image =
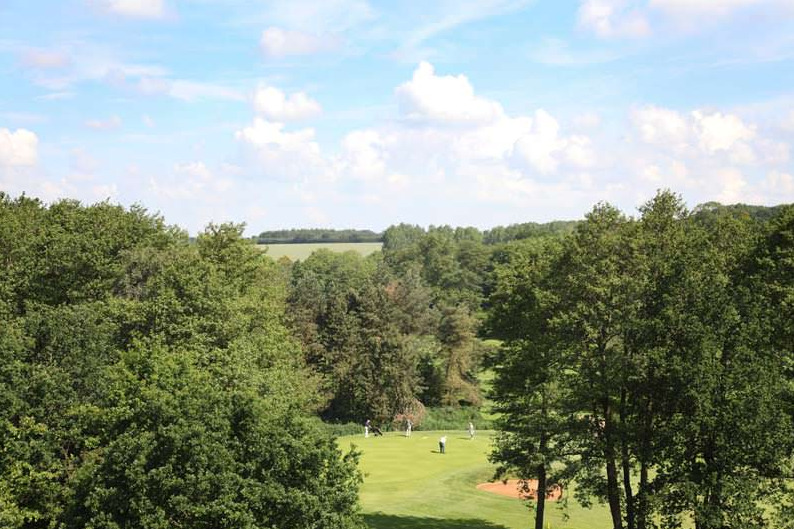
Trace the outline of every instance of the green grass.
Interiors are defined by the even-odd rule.
[[[427,430],[440,430],[465,429],[469,422],[472,421],[476,429],[488,430],[492,428],[493,426],[490,420],[485,418],[481,412],[481,408],[470,406],[465,406],[461,407],[429,407],[425,409],[427,413],[418,427],[416,431]]]
[[[400,432],[390,432],[382,437],[347,436],[338,439],[344,450],[354,443],[362,453],[360,468],[365,475],[360,496],[364,518],[371,529],[409,529],[419,528],[442,529],[523,529],[534,525],[534,515],[525,502],[477,490],[475,484],[490,480],[495,467],[487,461],[486,456],[490,449],[490,432],[479,432],[474,440],[469,440],[466,431],[447,431],[447,454],[438,454],[438,439],[443,432],[416,431],[411,438],[404,438]],[[546,519],[550,528],[579,529],[598,529],[611,527],[606,506],[597,506],[591,510],[581,508],[571,499],[568,510],[569,520],[565,520],[557,504],[548,503]]]
[[[291,261],[304,260],[311,255],[314,251],[322,248],[337,252],[343,252],[352,250],[360,253],[365,256],[381,250],[382,243],[376,242],[374,243],[316,243],[294,244],[276,244],[258,245],[262,250],[266,250],[268,255],[277,260],[282,257],[288,257]]]
[[[488,369],[481,371],[478,375],[478,379],[480,386],[481,392],[484,397],[480,411],[481,416],[486,420],[492,423],[498,418],[498,414],[493,411],[493,401],[488,397],[493,387],[493,382],[495,377],[495,373],[493,369]]]

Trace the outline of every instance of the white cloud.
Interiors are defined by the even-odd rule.
[[[625,56],[625,52],[618,53],[613,50],[594,48],[590,46],[574,49],[566,41],[555,38],[546,38],[539,44],[533,47],[529,54],[531,60],[538,63],[559,66],[574,66],[600,64],[611,62]]]
[[[331,35],[310,33],[296,30],[290,30],[277,27],[270,27],[262,32],[260,43],[261,49],[266,56],[274,58],[280,58],[288,56],[308,55],[331,51],[339,47],[340,43],[339,38]]]
[[[519,221],[528,209],[549,219],[579,215],[601,199],[610,201],[627,211],[652,196],[655,190],[665,186],[682,192],[690,205],[715,199],[724,202],[777,202],[774,192],[785,193],[791,183],[788,146],[782,139],[768,136],[770,130],[734,109],[670,109],[652,105],[632,108],[629,113],[630,130],[622,130],[591,111],[571,119],[571,127],[543,108],[528,115],[509,115],[498,101],[480,96],[465,75],[437,75],[431,64],[422,63],[407,82],[398,85],[394,93],[399,109],[398,119],[384,119],[345,134],[334,153],[321,152],[313,128],[293,128],[274,118],[281,111],[281,118],[301,113],[285,111],[292,96],[276,91],[259,108],[259,116],[235,134],[243,154],[240,173],[231,177],[236,181],[275,189],[267,218],[276,220],[283,211],[302,211],[307,206],[322,205],[335,224],[368,215],[391,222],[467,222],[476,217],[484,224]]]
[[[266,0],[265,4],[267,8],[263,13],[263,18],[270,24],[315,34],[336,34],[350,29],[371,20],[376,16],[373,9],[367,0]]]
[[[317,116],[322,113],[322,109],[318,102],[312,99],[302,92],[298,92],[288,95],[275,87],[267,86],[260,86],[254,96],[254,105],[257,112],[274,121],[286,121],[301,120]]]
[[[597,159],[595,151],[593,147],[592,141],[589,137],[581,135],[573,135],[567,139],[564,151],[565,159],[572,166],[584,169],[594,167],[597,163]]]
[[[21,56],[21,61],[22,65],[28,68],[41,69],[59,69],[67,67],[71,64],[71,59],[68,53],[62,50],[34,49],[27,49]]]
[[[688,142],[691,131],[684,117],[676,111],[650,105],[640,108],[636,108],[631,111],[631,119],[635,127],[639,132],[643,141],[650,144],[663,145],[679,145]]]
[[[119,129],[122,125],[122,119],[118,116],[114,115],[109,118],[104,120],[96,119],[88,120],[85,122],[85,126],[92,129],[97,130],[103,130],[107,131]]]
[[[15,125],[19,124],[22,125],[27,125],[44,123],[49,121],[49,117],[41,114],[25,112],[15,112],[0,112],[0,119],[12,122]]]
[[[317,206],[307,206],[304,210],[304,215],[309,221],[310,226],[314,226],[325,227],[330,226],[331,219],[328,214]]]
[[[619,38],[623,37],[636,38],[647,37],[662,25],[665,31],[679,30],[700,32],[724,20],[737,17],[743,13],[787,18],[794,15],[794,4],[789,0],[580,0],[580,5],[577,15],[579,27],[592,33],[601,38]]]
[[[92,195],[94,200],[112,200],[116,198],[118,194],[118,186],[115,184],[101,184],[92,186],[90,191]]]
[[[716,174],[716,181],[717,187],[715,188],[718,192],[716,199],[719,202],[729,204],[740,202],[746,200],[745,190],[748,184],[743,173],[735,168],[729,167],[718,170]]]
[[[37,162],[38,152],[38,138],[36,134],[26,129],[18,129],[13,132],[5,128],[0,128],[0,166],[11,167],[35,166]]]
[[[79,175],[89,176],[93,174],[97,169],[99,165],[98,161],[92,156],[84,150],[79,148],[71,150],[70,168]]]
[[[756,150],[761,148],[767,160],[776,160],[787,159],[788,154],[787,145],[757,138],[757,126],[745,123],[739,116],[719,112],[699,110],[692,111],[689,115],[684,115],[674,110],[649,105],[639,108],[634,108],[631,113],[631,120],[640,138],[644,143],[673,149],[676,155],[696,156],[698,152],[713,157],[723,152],[731,162],[737,164],[751,164],[758,160]]]
[[[780,120],[780,126],[785,130],[794,132],[794,109],[790,109],[792,110],[786,111],[784,115]]]
[[[740,118],[734,115],[726,115],[719,112],[708,114],[698,110],[693,112],[695,130],[698,136],[700,147],[710,155],[718,151],[727,151],[738,142],[752,140],[756,135],[755,127],[744,124]]]
[[[652,32],[646,14],[626,0],[582,0],[577,13],[577,19],[579,27],[587,31],[591,31],[601,38],[620,38],[624,37],[635,38],[647,36]]]
[[[700,17],[704,16],[713,17],[727,16],[746,8],[757,7],[775,8],[789,6],[788,0],[650,0],[648,3],[649,7],[660,11],[668,15],[678,17]]]
[[[311,127],[293,132],[285,131],[283,123],[269,121],[256,116],[252,125],[236,132],[235,136],[238,141],[247,148],[247,152],[253,156],[256,171],[268,178],[280,181],[301,180],[325,181],[332,178],[329,161],[322,157],[319,146],[315,140],[315,131]]]
[[[159,178],[149,178],[149,190],[159,198],[186,200],[198,200],[202,199],[219,200],[230,190],[234,187],[234,181],[224,176],[219,176],[209,169],[203,161],[174,164],[171,175]]]
[[[555,172],[559,164],[557,153],[563,149],[566,143],[559,138],[559,123],[543,109],[536,111],[532,132],[518,140],[515,145],[515,150],[518,156],[538,172],[544,175]]]
[[[171,84],[169,80],[161,77],[150,77],[146,76],[139,79],[136,86],[137,91],[145,95],[153,95],[168,94],[171,89]]]
[[[794,174],[779,171],[771,171],[766,176],[761,186],[762,191],[765,195],[766,199],[769,203],[789,203],[794,202]]]
[[[192,102],[209,99],[233,101],[244,101],[245,97],[242,92],[233,88],[219,84],[155,76],[142,76],[134,86],[135,91],[144,95],[166,95],[187,102]],[[118,84],[122,85],[126,82],[122,79]]]
[[[730,112],[698,109],[685,113],[658,107],[648,106],[631,111],[637,142],[629,138],[630,147],[615,161],[637,177],[637,189],[668,187],[683,192],[685,197],[694,203],[714,200],[725,203],[779,203],[784,199],[788,172],[784,169],[789,161],[789,146],[783,141],[764,136],[764,129]],[[781,195],[775,196],[775,189],[780,189]]]
[[[173,167],[176,174],[186,176],[192,179],[207,181],[212,178],[211,172],[203,162],[188,162],[190,163],[177,164]]]
[[[529,133],[519,138],[515,145],[515,154],[519,160],[525,162],[532,171],[544,175],[556,173],[561,163],[565,163],[578,168],[589,168],[596,164],[596,158],[591,139],[587,136],[577,135],[567,137],[560,135],[560,125],[556,119],[544,110],[540,108],[535,114],[532,129]]]
[[[39,52],[38,56],[27,59],[34,61],[29,68],[32,83],[56,92],[67,92],[71,87],[86,82],[102,82],[118,87],[124,87],[132,80],[147,77],[154,78],[163,77],[168,74],[168,70],[159,65],[131,63],[121,60],[115,52],[100,45],[76,41],[71,41],[64,44],[54,51]],[[53,66],[49,68],[41,67],[45,62]],[[40,65],[37,67],[31,66],[36,63]],[[56,69],[55,64],[61,64]],[[25,60],[23,55],[23,66]]]
[[[252,126],[244,128],[236,133],[236,138],[257,147],[275,146],[287,150],[298,151],[307,150],[315,153],[319,153],[319,147],[314,141],[314,129],[309,128],[300,130],[296,132],[283,132],[284,124],[276,122],[271,122],[261,118],[255,118]]]
[[[410,20],[410,30],[399,38],[400,49],[395,55],[412,60],[419,54],[427,57],[429,52],[420,48],[426,41],[460,26],[481,20],[519,10],[529,4],[532,0],[458,0],[454,2],[421,2],[416,4],[422,9],[417,13],[405,13],[409,9],[398,10],[398,16],[403,19]]]
[[[508,116],[497,102],[478,96],[466,77],[461,75],[437,76],[430,64],[423,63],[409,81],[397,87],[395,97],[400,105],[400,119],[384,121],[370,128],[350,131],[343,139],[337,154],[323,155],[316,143],[313,129],[289,130],[282,123],[256,117],[254,124],[237,132],[237,139],[253,155],[248,170],[269,180],[297,182],[294,195],[301,203],[315,203],[319,197],[330,203],[356,204],[355,208],[372,207],[386,208],[397,207],[421,208],[440,198],[449,203],[478,201],[482,195],[493,199],[478,208],[494,202],[533,204],[549,200],[554,192],[562,191],[572,197],[577,186],[593,189],[596,179],[588,170],[598,165],[595,144],[589,136],[567,133],[549,112],[540,109],[531,116]],[[564,185],[553,183],[562,178]],[[529,196],[538,189],[538,196]],[[537,181],[541,175],[547,181]]]
[[[240,91],[224,86],[210,83],[182,80],[175,80],[171,82],[168,94],[173,97],[181,100],[190,102],[198,100],[209,99],[215,99],[237,101],[244,101],[245,97]]]
[[[782,141],[773,140],[765,138],[760,138],[754,142],[755,151],[757,151],[762,162],[773,166],[787,164],[790,160],[790,148],[788,144]]]
[[[163,18],[166,13],[165,5],[163,0],[104,0],[103,5],[104,9],[109,12],[120,16],[132,18],[145,19],[154,19]]]
[[[74,97],[75,93],[73,92],[64,91],[62,92],[55,92],[36,97],[35,100],[48,101],[54,101],[70,99]]]
[[[573,127],[580,130],[596,129],[600,127],[602,122],[602,117],[597,112],[589,111],[590,112],[585,112],[578,115],[573,118],[572,123]]]
[[[533,119],[526,116],[510,117],[503,115],[491,123],[471,128],[464,134],[453,131],[445,132],[452,135],[447,139],[441,140],[449,143],[453,149],[453,156],[467,160],[485,160],[504,159],[512,153],[516,141],[532,132]]]
[[[387,147],[384,140],[378,131],[370,129],[351,131],[342,141],[342,154],[336,162],[336,170],[343,177],[370,181],[382,179],[387,175]]]
[[[504,111],[499,103],[474,95],[474,91],[466,76],[437,76],[432,65],[426,62],[421,62],[413,74],[412,80],[401,85],[395,90],[401,114],[408,120],[442,123],[468,123],[479,124],[491,122],[504,115]]]
[[[88,82],[101,82],[123,91],[151,96],[164,95],[188,102],[212,99],[243,102],[247,99],[244,93],[232,86],[197,80],[174,78],[168,68],[155,64],[135,63],[127,62],[119,58],[117,53],[98,45],[76,41],[65,45],[57,50],[25,49],[21,55],[21,63],[27,67],[33,83],[53,91],[54,93],[39,97],[40,100],[51,100],[68,98],[74,95],[72,87]]]

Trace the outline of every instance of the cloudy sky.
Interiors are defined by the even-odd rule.
[[[14,196],[24,192],[49,202],[65,196],[90,203],[105,199],[126,205],[139,203],[194,233],[211,221],[247,222],[249,234],[284,227],[350,227],[380,229],[397,222],[489,226],[519,222],[579,218],[599,200],[609,201],[630,214],[659,188],[668,187],[682,194],[690,207],[703,202],[775,204],[794,200],[794,0],[403,0],[397,3],[367,0],[0,0],[0,189]]]

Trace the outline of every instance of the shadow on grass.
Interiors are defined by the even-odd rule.
[[[444,519],[425,517],[391,515],[376,513],[374,514],[365,514],[363,517],[367,525],[371,529],[507,529],[505,526],[492,523],[485,520],[477,519]]]

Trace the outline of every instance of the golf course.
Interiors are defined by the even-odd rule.
[[[339,439],[340,446],[346,450],[353,444],[361,453],[360,468],[364,476],[360,497],[363,514],[368,526],[373,529],[515,529],[532,527],[534,515],[525,501],[476,489],[477,484],[488,481],[492,478],[495,466],[486,460],[490,448],[492,432],[478,432],[474,439],[469,439],[467,432],[461,431],[414,431],[409,439],[400,432],[388,432],[382,437],[347,436]],[[548,528],[583,529],[606,528],[610,526],[609,515],[606,506],[596,504],[592,509],[583,509],[571,498],[568,503],[566,519],[559,503],[547,502],[546,520]],[[446,454],[438,453],[438,438],[447,435]]]

